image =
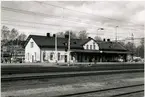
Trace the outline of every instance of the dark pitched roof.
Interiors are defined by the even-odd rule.
[[[28,42],[30,38],[34,38],[33,39],[37,44],[40,48],[51,47],[55,47],[55,37],[40,36],[36,35],[30,35],[27,40],[27,42]],[[76,49],[82,49],[83,48],[82,44],[87,41],[89,40],[87,39],[83,40],[79,39],[71,39],[71,48]],[[66,38],[62,38],[58,37],[57,39],[57,43],[58,47],[59,47],[62,48],[60,47],[64,48],[68,41],[68,39]],[[26,42],[25,46],[27,44]]]
[[[29,35],[29,36],[26,41],[27,41],[25,45],[26,45],[28,41],[32,38],[33,38],[33,39],[37,44],[40,48],[47,48],[49,47],[52,48],[50,47],[54,48],[55,46],[55,37],[40,36],[36,35]],[[109,42],[107,41],[103,42],[105,41],[100,42],[96,41],[98,43],[100,50],[112,50],[112,51],[116,50],[123,51],[127,51],[127,49],[120,44],[116,42]],[[71,49],[83,49],[83,45],[88,42],[88,41],[92,39],[93,38],[89,38],[87,39],[71,39]],[[58,37],[57,40],[57,44],[59,48],[63,48],[67,47],[65,45],[66,42],[67,44],[68,40],[67,38],[62,38]],[[93,40],[95,41],[94,38]]]
[[[127,50],[124,46],[117,42],[113,42],[109,41],[110,42],[106,41],[101,41],[103,42],[98,42],[98,44],[101,50],[116,50],[123,51],[127,51]]]

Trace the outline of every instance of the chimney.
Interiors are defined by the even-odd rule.
[[[103,41],[106,41],[104,37]]]
[[[107,39],[108,42],[110,42],[110,39]]]
[[[50,37],[50,33],[47,33],[47,37]]]
[[[53,34],[53,38],[54,37],[57,35]]]

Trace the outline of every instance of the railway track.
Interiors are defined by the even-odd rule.
[[[2,83],[4,81],[9,81],[24,80],[38,79],[53,78],[58,78],[69,77],[82,76],[97,75],[103,75],[112,74],[127,73],[140,72],[144,72],[144,69],[130,69],[128,70],[111,70],[95,71],[85,71],[81,72],[83,71],[77,72],[67,72],[51,73],[36,73],[20,74],[6,75],[2,75],[1,78]]]
[[[144,84],[135,84],[137,85],[132,85],[119,87],[111,88],[104,89],[89,91],[85,92],[81,92],[73,93],[62,95],[54,96],[57,97],[125,97],[123,96],[131,97],[133,96],[127,96],[128,95],[138,93],[143,93],[144,91]],[[143,95],[141,96],[143,97]]]
[[[35,64],[37,63],[33,64],[28,63],[26,64],[8,64],[10,65],[2,64],[1,67],[1,75],[7,75],[20,74],[37,73],[48,73],[65,72],[78,72],[82,71],[80,72],[89,71],[95,71],[112,70],[118,70],[135,69],[143,69],[144,67],[144,63],[129,63],[125,62],[122,63],[118,62],[120,63],[113,62],[115,63],[103,62],[102,63],[92,64],[91,65],[87,63],[76,63],[72,66],[63,66],[52,64],[51,65],[48,63],[44,65],[43,63]]]

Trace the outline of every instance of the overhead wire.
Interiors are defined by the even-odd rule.
[[[79,28],[81,27],[75,26],[67,26],[55,24],[42,23],[34,22],[26,21],[22,20],[10,19],[12,20],[4,19],[1,21],[6,21],[17,22],[30,23],[34,24],[32,23],[37,24],[45,25],[52,26],[56,26],[69,27],[75,27]]]
[[[29,11],[20,9],[16,9],[7,7],[2,7],[2,10],[10,11],[19,13],[31,15],[33,15],[37,16],[35,15],[39,16],[37,15],[49,18],[53,19],[51,18],[56,19],[62,20],[62,18],[60,16],[52,15],[47,14],[38,12]],[[74,21],[73,19],[73,21],[69,19],[68,20],[66,19],[63,21],[72,22],[73,22],[81,24],[89,25],[90,27],[90,25],[93,26],[100,27],[96,25],[91,24],[93,25],[83,22]]]
[[[59,8],[63,8],[63,12],[64,10],[65,9],[78,12],[86,14],[92,15],[92,13],[88,13],[82,12],[75,10],[74,10],[67,8],[55,5],[42,2],[37,1],[33,1],[40,4],[43,4],[55,7]],[[127,29],[123,27],[122,27],[120,28]],[[134,30],[137,30],[135,29],[131,28]],[[118,20],[114,19],[117,21],[118,21]],[[113,20],[112,18],[111,20]],[[142,24],[141,26],[143,26]],[[96,16],[96,15],[95,14],[95,16]],[[120,21],[121,20],[119,20],[119,21]],[[131,21],[131,23],[132,23],[132,22]],[[129,29],[129,28],[128,27],[128,29]]]
[[[31,21],[17,20],[17,19],[11,19],[12,20],[4,19],[2,21],[7,21],[7,22],[19,22],[19,23],[28,23],[28,24],[40,24],[40,25],[48,25],[48,26],[58,26],[60,31],[60,30],[61,27],[72,27],[72,26],[62,26],[62,25],[57,25],[57,24],[47,24],[47,23],[30,22]],[[104,33],[98,33],[98,34],[95,33],[89,33],[89,34],[94,34],[94,35],[104,35]],[[20,26],[24,26],[24,27],[32,27],[32,26],[25,26],[25,25],[20,25]],[[9,25],[13,25],[14,24],[4,23]],[[33,26],[33,28],[38,28],[38,27],[35,26],[35,27]],[[124,33],[118,33],[118,34],[124,34]],[[19,26],[19,25],[16,25],[16,26]],[[39,28],[41,28],[40,26]],[[42,28],[44,28],[43,26]],[[79,27],[77,27],[78,29]],[[9,18],[10,19],[10,18]],[[80,28],[81,28],[81,27]]]
[[[83,13],[85,12],[82,12],[70,9],[63,7],[50,4],[42,2],[34,1],[35,2],[41,4],[39,5],[44,4],[49,5],[55,7],[62,8],[64,12],[64,8],[65,9],[78,12]],[[89,14],[90,15],[89,13],[85,13],[85,14]],[[63,18],[65,17],[63,16],[62,16]],[[103,33],[102,35],[104,35]],[[91,14],[92,14],[92,13],[91,12]],[[63,13],[63,15],[64,15],[64,14]]]
[[[41,27],[39,26],[40,27],[32,26],[20,25],[21,24],[16,25],[16,24],[5,23],[1,23],[4,24],[8,25],[17,26],[28,27],[38,29],[36,28],[40,29],[39,28],[47,29],[48,30],[49,29],[50,31],[50,28]],[[126,39],[118,40],[118,42],[130,40],[132,40],[132,37],[127,37]],[[134,40],[140,40],[145,37],[141,37],[143,38],[134,38]],[[96,33],[89,33],[92,34],[96,35]],[[60,30],[59,27],[57,30]],[[115,38],[111,38],[109,39],[113,39]],[[116,40],[111,40],[114,41]],[[56,30],[56,28],[54,29]],[[52,27],[52,29],[53,29],[53,28]]]
[[[48,18],[48,17],[51,18],[59,18],[61,17],[57,16],[54,17],[54,15],[50,15],[42,13],[29,11],[17,9],[10,8],[6,7],[2,7],[2,10],[6,10],[10,11],[17,12],[25,14],[38,15],[39,13],[40,16],[44,16]],[[85,25],[91,25],[89,24],[85,23],[87,24]],[[97,25],[93,25],[91,26],[95,26]],[[72,21],[75,22],[77,21]],[[76,22],[79,23],[81,22]],[[82,21],[81,24],[83,23]],[[63,20],[64,20],[64,19],[63,18]],[[50,23],[50,25],[51,25],[51,24]],[[71,27],[72,27],[72,26],[71,25]]]
[[[43,27],[37,26],[38,27],[34,26],[32,26],[28,25],[30,26],[26,25],[17,24],[7,23],[0,23],[3,24],[10,25],[19,26],[32,28],[39,28],[50,29],[50,28]],[[55,27],[54,29],[56,29]]]
[[[64,7],[60,6],[47,3],[46,3],[39,1],[34,1],[34,2],[47,5],[59,8],[61,8],[69,10],[76,12],[82,13],[85,14],[89,15],[93,16],[91,15],[96,16],[103,17],[104,18],[116,21],[121,22],[123,20],[119,20],[108,17],[100,15],[97,15],[92,13],[88,13],[76,10],[71,9]],[[137,25],[141,25],[140,24],[136,24],[133,22],[129,22],[128,20],[128,24],[129,23]],[[141,26],[143,26],[142,24]]]
[[[38,16],[44,16],[48,18],[51,18],[58,19],[62,20],[62,18],[59,17],[61,16],[55,16],[54,18],[54,15],[50,15],[42,13],[29,11],[24,10],[20,9],[9,8],[7,7],[2,7],[2,10],[5,10],[15,12],[26,14],[27,14],[31,15],[29,14],[34,15],[38,15],[36,16],[40,15]],[[100,26],[95,25],[82,22],[72,21],[64,19],[66,20],[64,20],[63,18],[63,21],[72,22],[83,24],[91,26],[92,26],[96,27],[94,26],[98,27]],[[112,28],[111,26],[110,28]]]
[[[1,20],[3,21],[6,22],[4,21],[9,22],[17,22],[21,23],[34,24],[38,24],[43,25],[52,26],[65,27],[74,27],[72,26],[67,26],[54,24],[43,23],[33,22],[21,20],[11,19],[12,20],[5,19]],[[77,28],[81,28],[83,27],[73,26]]]

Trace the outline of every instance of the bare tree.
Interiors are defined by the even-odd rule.
[[[67,30],[65,33],[65,35],[69,35],[70,32],[70,37],[71,39],[78,38],[76,34],[72,31]]]
[[[63,32],[59,32],[58,31],[57,36],[60,37],[64,38],[64,33]]]
[[[136,48],[135,44],[134,44],[130,42],[129,41],[126,45],[125,43],[125,46],[128,50],[133,52],[134,54],[134,52],[136,49]]]
[[[22,41],[26,40],[27,35],[26,37],[26,35],[22,33],[22,34],[19,35],[17,39]]]
[[[18,34],[19,34],[17,30],[14,28],[13,28],[10,33],[10,40],[15,40],[16,37],[17,39]]]
[[[143,47],[144,45],[144,38],[142,38],[140,42]]]
[[[142,58],[144,58],[144,38],[142,38],[140,42],[142,44],[140,45],[136,48],[136,55]]]
[[[98,36],[95,36],[94,40],[95,39],[97,41],[102,41],[102,38]]]
[[[122,44],[120,45],[125,46],[125,43],[121,41],[117,43]]]
[[[81,39],[87,39],[88,35],[89,34],[85,31],[87,30],[83,30],[79,32],[79,34],[78,38]]]
[[[8,40],[9,39],[10,31],[8,27],[7,26],[3,26],[1,30],[1,40]]]

